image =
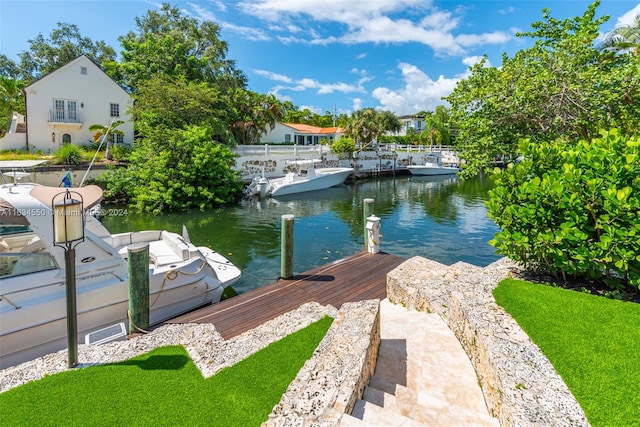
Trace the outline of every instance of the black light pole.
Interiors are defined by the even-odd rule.
[[[77,320],[76,287],[75,246],[84,241],[84,231],[83,198],[79,193],[67,190],[56,195],[52,200],[54,239],[54,245],[61,247],[65,250],[65,271],[66,293],[67,325],[68,363],[68,367],[73,369],[77,364]],[[73,199],[72,194],[77,195],[78,199]]]

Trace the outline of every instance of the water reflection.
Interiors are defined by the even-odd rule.
[[[154,228],[180,232],[183,223],[188,227],[192,241],[196,244],[209,246],[224,254],[245,273],[236,287],[240,293],[275,281],[280,273],[280,231],[281,215],[294,214],[294,273],[299,273],[357,252],[363,249],[363,199],[373,197],[375,214],[381,218],[381,250],[407,258],[418,255],[448,264],[463,260],[478,265],[486,265],[499,258],[487,243],[498,229],[487,217],[484,204],[491,181],[484,177],[463,181],[454,176],[438,177],[413,177],[403,176],[358,182],[352,185],[278,198],[245,200],[234,206],[202,212],[194,211],[153,216],[130,213],[123,217],[107,217],[103,221],[111,233]]]

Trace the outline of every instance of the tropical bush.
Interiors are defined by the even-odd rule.
[[[331,152],[337,155],[342,158],[351,158],[352,154],[356,151],[356,147],[355,143],[353,139],[342,136],[341,138],[334,142],[331,146]]]
[[[132,207],[148,212],[158,213],[164,211],[195,208],[204,209],[235,201],[242,195],[242,182],[237,171],[233,169],[235,165],[235,154],[227,147],[212,140],[213,134],[211,128],[196,126],[189,126],[185,129],[168,129],[160,126],[151,133],[137,141],[129,157],[128,167],[103,175],[100,184],[106,187],[106,196],[111,199],[126,199]]]
[[[85,151],[80,147],[74,144],[66,143],[61,146],[58,151],[54,154],[54,158],[57,163],[60,163],[70,165],[80,164],[84,159],[84,155]]]
[[[494,173],[496,186],[489,194],[488,209],[489,215],[501,229],[490,243],[497,248],[498,252],[533,270],[562,276],[565,281],[572,277],[587,277],[602,280],[618,291],[627,285],[640,288],[640,196],[637,191],[640,187],[640,137],[625,137],[617,130],[611,130],[590,141],[582,140],[574,144],[559,140],[538,143],[522,140],[519,147],[523,160],[502,170],[496,169]]]

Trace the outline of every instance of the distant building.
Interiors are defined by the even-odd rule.
[[[16,117],[16,123],[12,123],[11,132],[0,140],[0,150],[28,148],[32,150],[41,150],[46,153],[57,151],[64,142],[79,145],[90,143],[93,139],[93,133],[87,128],[94,124],[109,125],[113,119],[125,122],[117,128],[124,133],[123,137],[115,135],[115,142],[133,144],[133,123],[128,113],[129,108],[133,105],[133,101],[127,92],[123,89],[86,56],[82,55],[36,81],[24,89],[26,111],[25,124],[18,123],[20,117]]]
[[[266,132],[260,139],[260,143],[273,143],[306,145],[329,144],[338,139],[344,134],[344,129],[339,127],[332,127],[326,128],[303,124],[283,123],[278,122],[273,129]]]
[[[400,131],[394,133],[389,131],[388,135],[403,136],[408,134],[411,129],[412,129],[414,133],[418,133],[422,132],[425,128],[425,116],[413,115],[405,115],[397,117],[403,125]]]

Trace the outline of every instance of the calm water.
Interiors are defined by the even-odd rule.
[[[294,275],[363,250],[363,198],[374,198],[374,213],[381,218],[381,250],[405,258],[419,255],[447,264],[462,261],[484,266],[498,259],[488,242],[498,229],[487,216],[484,204],[491,181],[486,176],[463,181],[453,177],[417,177],[401,176],[362,181],[351,185],[278,199],[244,201],[235,206],[201,212],[175,213],[156,216],[129,212],[123,216],[110,216],[103,218],[103,223],[112,233],[148,229],[165,229],[180,233],[183,223],[187,226],[192,242],[197,245],[209,246],[226,256],[244,272],[242,279],[234,288],[241,293],[274,282],[280,274],[280,237],[281,215],[294,214]]]

